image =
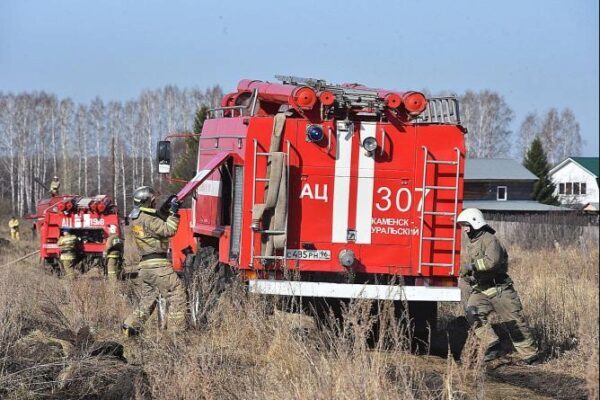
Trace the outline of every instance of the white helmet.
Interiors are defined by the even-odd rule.
[[[109,225],[108,230],[110,235],[111,234],[115,234],[117,233],[117,229],[116,225]]]
[[[462,211],[459,215],[457,219],[457,224],[463,224],[465,223],[470,225],[473,229],[478,230],[482,228],[487,225],[487,223],[482,213],[479,209],[473,208],[467,208]]]

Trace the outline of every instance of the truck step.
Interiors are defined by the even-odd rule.
[[[275,235],[280,234],[284,234],[288,233],[284,230],[259,230],[256,232],[264,234],[271,234]]]

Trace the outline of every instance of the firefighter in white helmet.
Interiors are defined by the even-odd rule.
[[[130,215],[134,240],[141,257],[139,276],[142,286],[142,294],[138,308],[127,317],[122,327],[123,333],[128,336],[137,334],[155,309],[159,296],[167,300],[167,329],[176,331],[185,329],[186,294],[180,279],[174,271],[171,262],[167,256],[169,245],[169,238],[175,235],[178,228],[180,218],[178,212],[181,204],[176,200],[171,202],[167,218],[162,216],[154,209],[156,198],[154,190],[148,186],[142,186],[133,193],[134,207]]]
[[[457,222],[462,228],[468,239],[465,248],[465,264],[461,266],[460,275],[461,279],[472,287],[466,303],[466,316],[477,337],[486,349],[484,361],[488,362],[503,356],[498,337],[492,328],[488,318],[493,311],[506,323],[516,354],[517,362],[531,364],[538,361],[538,355],[532,336],[524,319],[522,305],[518,295],[508,274],[508,255],[506,250],[495,235],[495,231],[487,223],[481,211],[474,208],[467,208],[460,213]]]
[[[121,265],[122,265],[123,242],[117,233],[117,225],[109,225],[108,230],[109,235],[106,240],[106,245],[103,254],[105,261],[107,274],[109,281],[115,281],[119,278]]]

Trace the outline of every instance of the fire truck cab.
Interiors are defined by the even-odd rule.
[[[199,138],[197,174],[177,195],[180,200],[192,194],[193,202],[188,218],[173,240],[172,251],[175,267],[180,268],[190,248],[213,247],[223,265],[236,269],[247,282],[250,292],[274,295],[313,297],[358,298],[423,302],[460,301],[457,285],[459,267],[460,233],[455,224],[457,213],[462,209],[465,129],[460,125],[458,102],[454,97],[425,98],[423,94],[412,91],[402,92],[370,88],[357,84],[332,85],[320,80],[284,76],[279,84],[246,79],[239,82],[236,92],[225,95],[219,108],[211,110]],[[167,174],[170,169],[169,141],[161,141],[159,145],[159,171]]]

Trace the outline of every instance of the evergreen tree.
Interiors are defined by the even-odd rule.
[[[544,204],[555,205],[560,204],[557,197],[554,194],[555,190],[555,186],[548,174],[551,168],[539,137],[536,137],[531,143],[524,160],[523,165],[530,171],[538,177],[538,181],[534,185],[534,199]]]
[[[195,136],[185,138],[185,150],[178,159],[173,168],[171,175],[173,181],[170,187],[172,192],[176,192],[182,188],[187,182],[195,176],[197,167],[197,156],[199,144],[199,138]],[[200,134],[208,114],[208,107],[202,106],[195,114],[193,134]]]

